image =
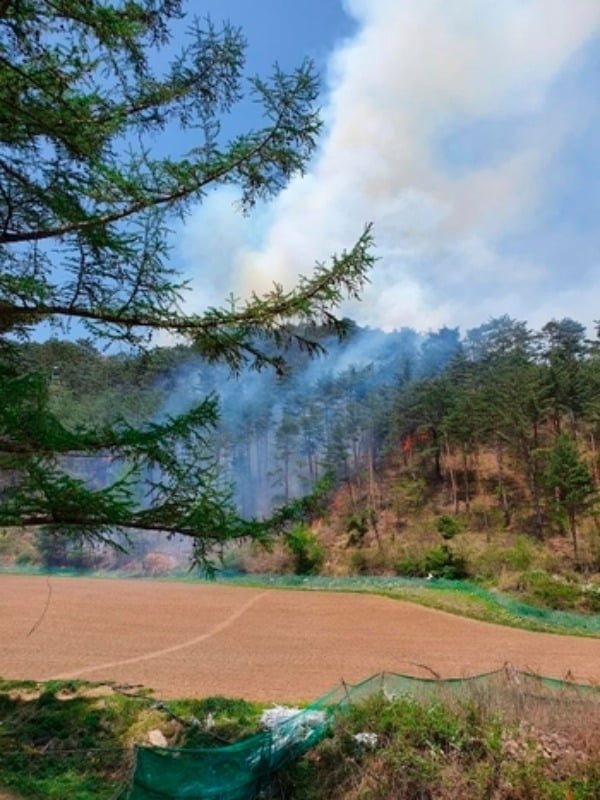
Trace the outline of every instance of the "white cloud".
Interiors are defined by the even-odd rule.
[[[600,30],[600,1],[592,0],[502,0],[345,0],[345,8],[359,21],[359,33],[331,56],[326,109],[327,133],[308,176],[293,181],[257,222],[262,238],[252,243],[249,222],[236,223],[229,194],[204,206],[189,223],[187,253],[204,253],[227,279],[217,284],[216,291],[234,281],[239,293],[265,289],[275,280],[288,284],[335,251],[351,245],[368,219],[374,221],[379,260],[362,304],[345,309],[362,322],[392,328],[410,324],[422,329],[448,323],[469,326],[506,312],[528,317],[520,285],[529,291],[543,282],[545,265],[533,263],[525,252],[519,258],[503,256],[496,244],[507,232],[533,215],[544,200],[545,177],[569,133],[571,122],[559,105],[547,106],[548,91],[569,60]],[[520,134],[501,157],[455,172],[439,153],[439,137],[461,121],[482,119],[496,123],[520,119]]]

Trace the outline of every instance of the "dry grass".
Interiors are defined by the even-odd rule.
[[[340,716],[333,736],[288,771],[279,786],[280,798],[299,800],[416,800],[564,800],[596,800],[600,795],[600,694],[574,688],[553,689],[534,677],[518,676],[510,670],[481,685],[465,684],[451,689],[435,687],[391,700],[380,695],[368,700]],[[377,735],[375,747],[359,746],[353,736],[360,731]]]

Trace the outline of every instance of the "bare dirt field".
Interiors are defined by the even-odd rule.
[[[252,589],[218,585],[84,578],[0,576],[0,677],[30,679],[70,678],[146,685],[163,697],[200,697],[213,694],[268,701],[312,700],[343,680],[351,684],[383,670],[423,676],[429,675],[423,664],[445,677],[461,677],[498,668],[508,661],[514,666],[547,675],[600,684],[600,640],[528,632],[479,622],[382,597],[353,594]]]

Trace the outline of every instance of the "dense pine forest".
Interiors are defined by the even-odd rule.
[[[600,536],[596,514],[599,481],[598,440],[600,433],[600,342],[588,340],[584,326],[571,319],[551,320],[539,331],[530,330],[525,323],[501,316],[463,334],[449,327],[425,334],[406,328],[390,333],[349,325],[349,333],[341,342],[323,333],[320,339],[328,354],[314,360],[300,350],[289,351],[286,371],[243,371],[234,377],[224,368],[207,367],[191,346],[160,347],[143,353],[100,353],[89,341],[32,343],[22,345],[22,370],[36,370],[43,378],[51,410],[64,425],[75,430],[93,420],[97,424],[157,424],[185,411],[207,394],[219,399],[219,420],[205,445],[225,487],[230,487],[241,516],[262,518],[274,507],[316,490],[318,500],[310,520],[292,527],[271,557],[260,550],[225,552],[225,560],[238,568],[363,573],[378,572],[450,578],[497,578],[512,565],[583,576],[584,581],[600,567]],[[148,563],[160,567],[161,536],[144,533],[120,542],[128,552],[118,555],[57,534],[37,533],[33,551],[21,548],[20,559],[40,559],[50,565],[126,564],[155,553]],[[62,455],[62,466],[97,490],[115,483],[127,473],[127,459]],[[560,605],[580,595],[562,587],[549,591],[549,602]],[[185,546],[173,536],[166,549],[185,557]],[[534,576],[533,585],[546,597],[548,587]],[[5,536],[5,558],[16,557]],[[139,481],[139,504],[144,505],[145,485]]]

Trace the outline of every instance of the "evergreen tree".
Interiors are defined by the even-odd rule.
[[[188,42],[161,74],[155,70],[157,52],[169,44],[169,25],[184,14],[179,0],[139,0],[113,5],[101,0],[10,0],[0,3],[0,463],[2,471],[0,521],[2,525],[43,525],[67,535],[111,541],[118,531],[153,530],[184,533],[193,538],[197,563],[207,560],[211,546],[238,536],[262,536],[286,518],[283,513],[262,524],[236,516],[229,491],[219,484],[215,458],[208,455],[207,444],[218,415],[216,400],[209,396],[185,414],[136,427],[124,419],[110,425],[69,426],[49,409],[49,376],[24,368],[18,341],[40,324],[77,323],[91,338],[141,344],[157,329],[183,335],[204,358],[239,370],[243,365],[284,367],[281,349],[293,342],[313,354],[322,348],[302,332],[320,323],[341,331],[334,309],[342,297],[359,293],[372,260],[368,228],[352,249],[321,266],[289,292],[277,285],[267,294],[188,316],[180,311],[185,285],[169,264],[169,220],[184,215],[212,186],[237,185],[244,210],[279,191],[291,176],[302,171],[315,146],[320,124],[314,105],[319,86],[308,63],[288,75],[276,69],[269,80],[252,80],[250,92],[263,109],[264,126],[225,140],[221,132],[222,119],[241,98],[245,43],[241,32],[227,23],[219,28],[209,22],[190,21]],[[64,469],[64,456],[72,453],[109,456],[122,464],[119,479],[97,490]],[[175,128],[191,142],[187,152],[163,157]]]
[[[528,486],[533,515],[533,526],[537,536],[542,538],[544,525],[542,506],[541,466],[540,462],[541,432],[548,413],[548,407],[544,368],[537,359],[537,336],[526,328],[525,324],[504,317],[489,323],[487,341],[477,368],[480,376],[482,397],[482,426],[487,439],[495,450],[498,468],[498,488],[506,526],[511,522],[511,506],[505,479],[506,456],[510,457],[511,465],[521,472]]]
[[[547,375],[547,389],[552,408],[552,420],[556,431],[560,433],[562,415],[567,414],[574,431],[584,406],[585,388],[583,377],[582,363],[587,351],[585,339],[585,326],[571,319],[565,318],[559,321],[553,319],[542,328],[542,333],[544,344],[543,356],[548,366]]]
[[[595,486],[588,467],[579,454],[575,442],[565,434],[559,434],[554,443],[544,475],[545,482],[551,493],[553,510],[556,518],[561,524],[566,520],[572,538],[575,562],[579,562],[578,539],[578,518],[581,514],[591,508],[595,500]]]
[[[436,376],[446,368],[461,349],[460,337],[458,328],[449,328],[445,326],[435,332],[430,331],[422,344],[419,370],[421,377],[428,378]]]
[[[446,442],[446,426],[448,415],[454,403],[456,389],[445,374],[434,379],[423,381],[416,386],[413,396],[413,404],[410,412],[415,430],[425,433],[428,437],[429,449],[433,457],[434,467],[434,479],[443,482],[442,463],[442,457]]]

